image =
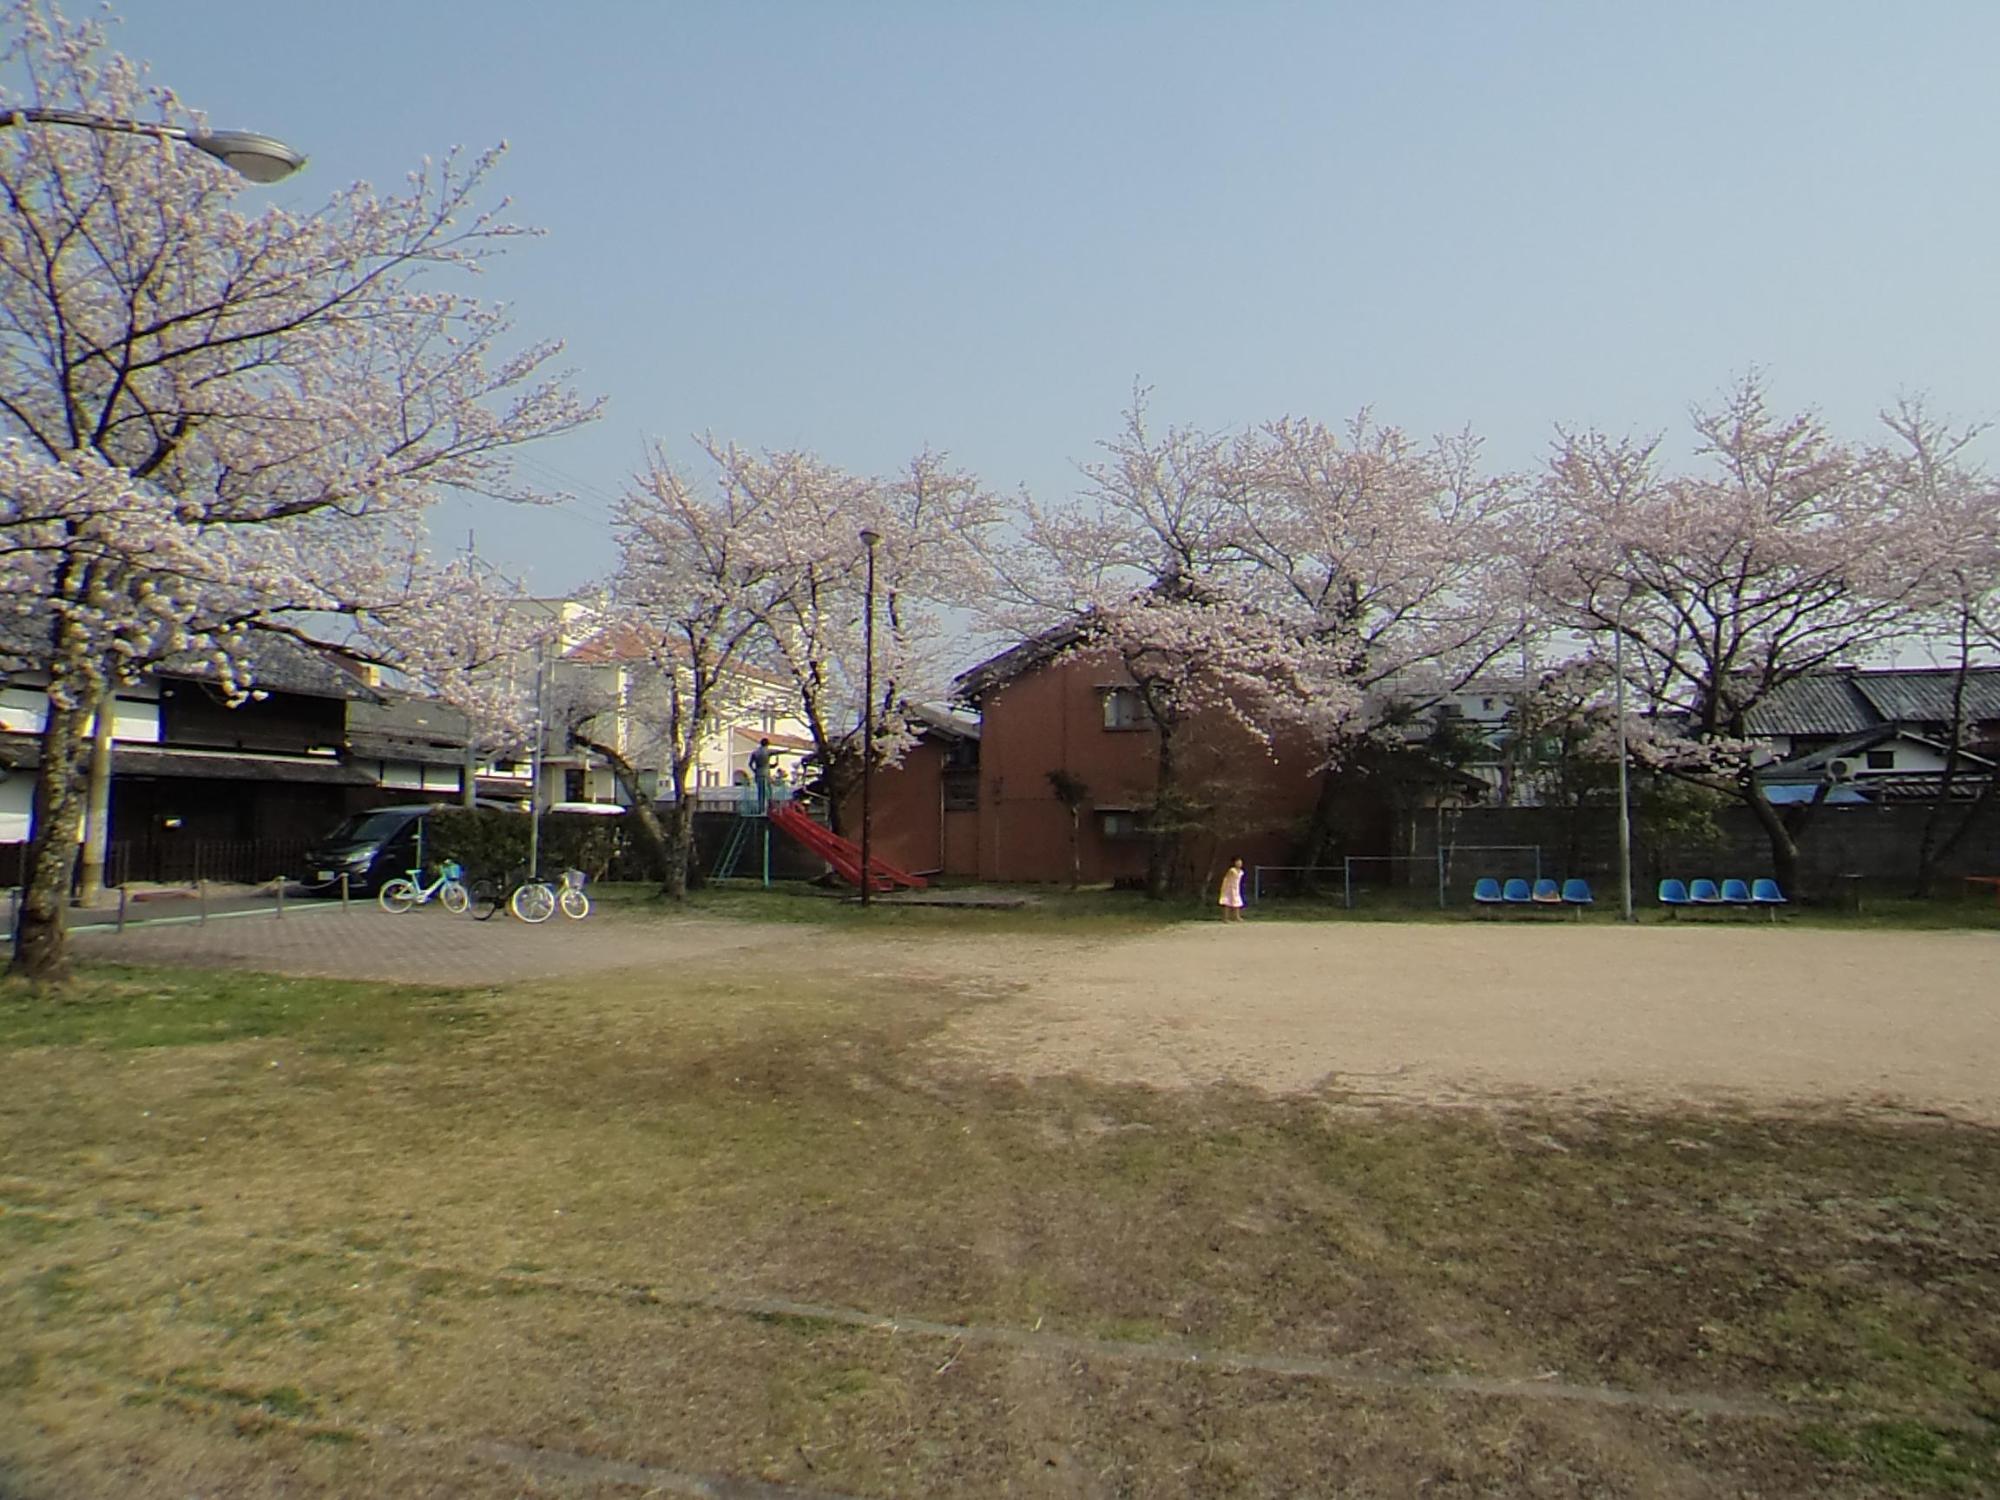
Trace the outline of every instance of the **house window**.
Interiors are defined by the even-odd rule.
[[[976,768],[969,771],[961,770],[947,770],[942,778],[942,798],[943,810],[947,812],[959,812],[976,811],[979,805],[978,786],[978,772]]]
[[[1148,723],[1141,695],[1136,688],[1115,687],[1103,690],[1103,705],[1104,727],[1108,730],[1132,730],[1145,728]]]
[[[1142,839],[1147,833],[1143,813],[1136,811],[1107,811],[1100,813],[1104,838],[1114,840]]]
[[[564,771],[564,800],[573,802],[588,801],[587,773],[581,769],[571,768]]]
[[[1891,749],[1867,750],[1865,762],[1868,770],[1892,770],[1895,766],[1895,751]]]

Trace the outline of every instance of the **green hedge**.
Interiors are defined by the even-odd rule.
[[[523,814],[496,810],[446,808],[431,815],[427,821],[427,855],[431,860],[456,859],[474,878],[501,874],[527,866],[531,819]],[[620,850],[623,820],[588,814],[551,813],[540,819],[540,865],[545,876],[572,866],[586,871],[593,880],[603,879]]]

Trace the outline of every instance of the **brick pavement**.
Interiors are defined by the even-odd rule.
[[[160,926],[131,926],[122,934],[104,929],[79,929],[71,933],[72,953],[85,960],[235,968],[303,975],[439,984],[485,985],[618,968],[665,966],[697,948],[705,956],[758,946],[768,938],[752,923],[599,910],[581,922],[558,917],[534,927],[501,915],[486,922],[429,908],[394,916],[367,901],[344,911],[334,904],[288,903],[283,919],[266,914]]]

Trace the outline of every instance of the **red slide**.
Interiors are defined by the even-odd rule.
[[[772,826],[826,861],[842,879],[859,887],[861,880],[861,857],[859,847],[808,817],[794,802],[784,802],[771,806],[768,816]],[[924,879],[893,866],[878,858],[869,861],[872,879],[871,890],[881,892],[900,886],[916,889],[927,886]]]

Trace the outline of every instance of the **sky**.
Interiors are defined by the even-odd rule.
[[[1843,434],[1871,438],[1876,412],[1905,393],[1963,421],[2000,417],[1993,352],[2000,347],[1999,5],[1980,3],[1539,3],[1215,4],[566,0],[118,0],[114,42],[222,128],[258,129],[309,153],[308,170],[268,193],[303,211],[357,178],[392,187],[425,155],[509,143],[497,183],[517,220],[544,228],[485,277],[484,295],[511,303],[524,338],[561,337],[578,387],[609,402],[592,428],[529,451],[527,477],[578,497],[560,510],[453,502],[438,513],[439,544],[477,549],[544,595],[582,587],[612,565],[608,507],[657,441],[691,469],[701,431],[759,448],[804,447],[851,471],[886,472],[929,445],[999,490],[1062,498],[1142,384],[1156,420],[1224,430],[1288,414],[1339,422],[1362,408],[1418,434],[1474,429],[1497,469],[1537,465],[1557,425],[1684,433],[1686,411],[1757,367],[1783,408],[1815,407]]]

